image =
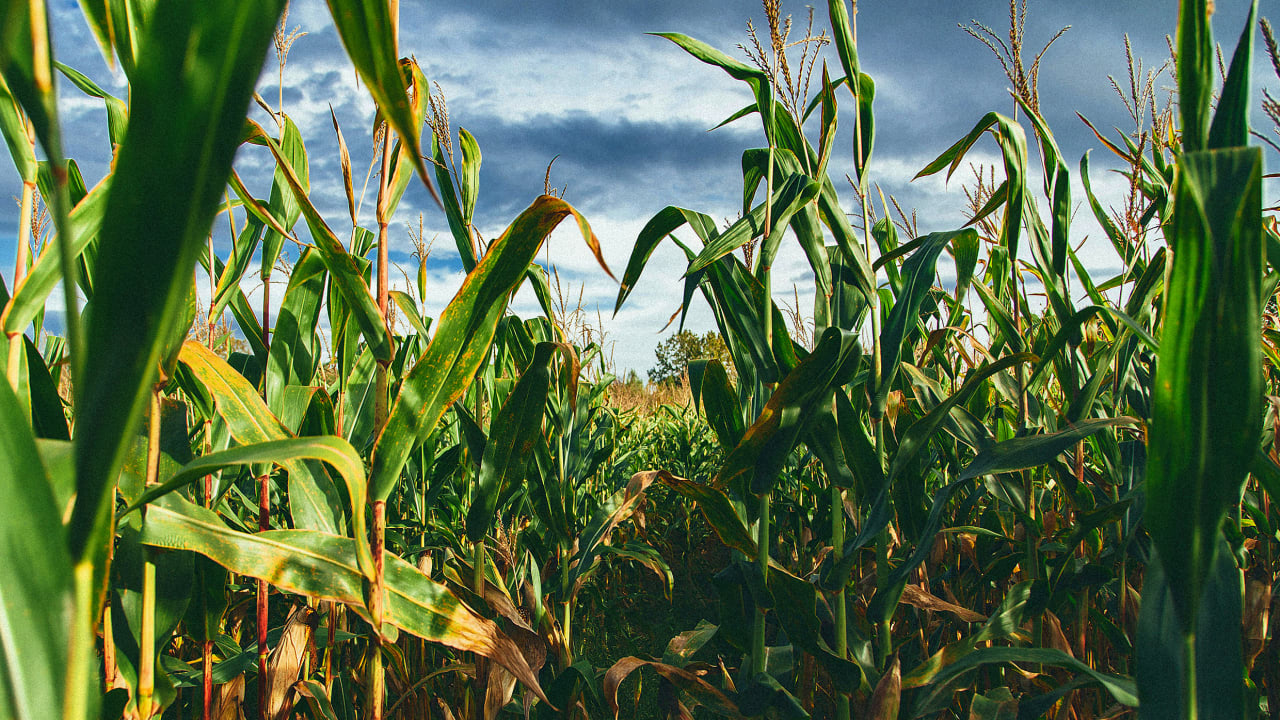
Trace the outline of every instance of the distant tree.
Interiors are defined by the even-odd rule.
[[[655,349],[656,365],[648,371],[649,380],[654,383],[673,383],[679,380],[685,372],[689,361],[712,358],[719,359],[729,373],[734,375],[734,366],[728,350],[722,337],[716,331],[709,331],[702,335],[684,329],[662,341]]]

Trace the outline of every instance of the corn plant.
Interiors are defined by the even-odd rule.
[[[748,86],[753,102],[726,121],[760,120],[761,146],[743,151],[742,217],[726,224],[676,204],[657,212],[634,243],[615,307],[625,304],[658,244],[669,238],[686,254],[683,311],[699,296],[709,305],[734,367],[712,358],[688,365],[690,407],[644,416],[612,407],[605,349],[569,329],[535,256],[552,229],[570,217],[607,275],[597,236],[571,204],[547,191],[492,239],[475,226],[482,155],[477,137],[451,125],[443,96],[398,48],[399,3],[328,2],[342,45],[377,107],[370,214],[336,115],[331,138],[303,137],[278,92],[274,106],[253,91],[273,37],[283,86],[290,43],[283,3],[82,2],[103,56],[125,72],[126,100],[53,58],[44,2],[0,2],[0,128],[22,184],[15,278],[0,285],[1,437],[0,715],[7,717],[593,717],[622,712],[629,688],[667,717],[1235,717],[1280,706],[1280,666],[1268,651],[1280,465],[1274,392],[1280,335],[1273,306],[1280,235],[1262,208],[1262,153],[1248,146],[1253,10],[1216,95],[1207,4],[1182,2],[1177,42],[1178,114],[1134,112],[1136,133],[1096,137],[1126,168],[1130,196],[1115,216],[1092,191],[1088,154],[1077,163],[1086,203],[1123,263],[1116,277],[1093,279],[1072,245],[1071,168],[1040,111],[1035,72],[1021,62],[1025,6],[1012,3],[1009,44],[979,23],[1013,83],[1012,114],[990,112],[918,173],[953,175],[980,145],[1000,151],[999,171],[979,176],[966,226],[928,233],[876,202],[875,81],[861,69],[854,17],[843,0],[827,2],[825,30],[792,41],[778,2],[766,2],[767,38],[750,25],[746,62],[676,32],[661,37]],[[418,231],[416,292],[393,289],[388,254],[402,197],[421,181],[442,211],[467,277],[438,318],[424,313],[427,247]],[[669,598],[690,579],[716,587],[715,618],[694,619],[663,647],[600,661],[600,647],[642,574]],[[61,150],[55,84],[65,81],[103,103],[116,159],[105,178],[87,181]],[[810,330],[793,327],[776,301],[772,265],[793,248],[804,254],[814,282]],[[337,149],[347,214],[327,215],[311,199],[319,148]],[[46,302],[63,285],[67,336],[42,340]],[[546,317],[523,319],[508,313],[509,299],[528,282]],[[242,180],[232,161],[251,156],[272,167],[271,185]],[[853,172],[843,198],[829,168],[846,147]],[[242,286],[257,258],[264,304],[255,310]],[[695,551],[722,565],[713,577],[693,577]],[[213,223],[227,222],[230,251],[215,253]],[[956,270],[954,285],[937,282],[945,252]],[[274,318],[268,294],[273,277],[285,286]],[[834,44],[833,65],[817,67],[823,45]],[[271,120],[249,118],[253,100]]]
[[[1197,686],[1215,687],[1199,709],[1243,707],[1240,649],[1195,650],[1197,619],[1229,638],[1239,631],[1240,572],[1217,531],[1255,461],[1260,423],[1259,348],[1261,249],[1258,150],[1225,151],[1246,142],[1252,16],[1238,47],[1211,124],[1208,109],[1212,78],[1205,7],[1185,2],[1180,12],[1178,65],[1183,137],[1142,147],[1100,139],[1127,160],[1143,200],[1134,228],[1119,229],[1091,192],[1086,158],[1080,162],[1090,205],[1127,265],[1122,275],[1097,287],[1070,247],[1070,170],[1038,108],[1034,80],[1015,85],[1015,106],[1034,132],[1050,215],[1042,219],[1029,181],[1028,136],[1019,120],[992,112],[919,174],[953,173],[973,146],[990,135],[1000,149],[1004,175],[974,202],[972,228],[906,238],[888,217],[876,221],[867,202],[874,136],[874,83],[858,70],[854,26],[843,2],[831,2],[829,15],[845,78],[829,80],[808,106],[778,101],[778,64],[752,68],[685,36],[663,36],[751,87],[757,101],[730,119],[759,115],[769,147],[744,152],[744,219],[721,231],[708,216],[673,206],[656,215],[638,238],[617,303],[621,307],[656,244],[686,224],[703,246],[687,247],[686,303],[701,289],[730,348],[741,380],[735,390],[717,360],[690,365],[694,394],[728,455],[712,482],[667,481],[698,506],[724,543],[742,554],[721,576],[721,636],[745,655],[732,683],[742,712],[849,716],[852,705],[872,717],[916,717],[944,710],[981,666],[1034,666],[1041,673],[1031,694],[1016,700],[1002,686],[979,685],[967,699],[972,716],[994,717],[1012,707],[1034,715],[1069,701],[1071,712],[1111,712],[1142,703],[1143,717],[1196,716]],[[780,337],[767,274],[782,235],[786,223],[814,268],[815,325],[828,328],[811,354]],[[863,243],[857,243],[825,171],[836,128],[836,90],[844,86],[854,101],[854,215],[862,219]],[[779,477],[799,443],[801,461],[819,466],[832,491],[824,512],[812,512],[817,497],[801,466]],[[948,249],[958,271],[954,294],[933,287],[937,258]],[[1167,244],[1148,260],[1135,239],[1157,220]],[[784,532],[771,532],[771,504],[780,494],[794,499]],[[800,111],[822,110],[819,142],[805,139]],[[1025,284],[1029,274],[1044,288],[1045,314],[1032,312]],[[809,534],[829,549],[819,560],[786,538]],[[754,238],[762,249],[750,267],[730,253]],[[1180,553],[1172,571],[1149,559],[1148,537],[1158,553]],[[1141,620],[1135,617],[1133,583],[1147,580]],[[1110,651],[1097,655],[1089,638],[1101,625]],[[1228,381],[1221,370],[1227,358],[1249,358]],[[1198,518],[1188,526],[1186,497],[1202,497]],[[1191,468],[1211,468],[1238,479],[1225,484]],[[948,567],[942,560],[957,549],[973,564]],[[1127,287],[1128,301],[1119,306],[1102,291]],[[872,340],[866,354],[846,334]],[[749,205],[764,181],[765,202]],[[850,520],[859,530],[851,541],[843,533]],[[1192,165],[1204,149],[1220,154]],[[1012,33],[1022,32],[1015,2]],[[765,4],[775,30],[777,5]],[[1068,262],[1082,288],[1071,289]],[[830,705],[814,699],[815,681]]]

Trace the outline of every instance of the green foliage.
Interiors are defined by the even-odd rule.
[[[718,359],[731,371],[734,366],[727,347],[722,336],[717,331],[708,331],[701,335],[689,330],[680,330],[659,343],[655,349],[656,364],[648,371],[649,381],[656,384],[668,384],[678,382],[686,374],[689,362],[700,359]]]
[[[1274,410],[1280,331],[1273,313],[1280,242],[1263,208],[1261,153],[1247,144],[1253,15],[1217,93],[1205,0],[1182,2],[1178,42],[1181,128],[1169,112],[1142,139],[1097,137],[1125,165],[1132,191],[1121,222],[1112,222],[1079,163],[1086,196],[1123,264],[1115,277],[1092,278],[1072,248],[1070,172],[1033,97],[1018,96],[1021,121],[991,112],[919,173],[950,172],[990,134],[1001,150],[1003,175],[979,187],[970,224],[914,238],[871,216],[876,82],[862,72],[850,14],[841,0],[827,3],[843,79],[824,73],[815,98],[793,82],[813,70],[812,37],[789,42],[776,15],[767,46],[802,54],[793,73],[761,50],[754,68],[683,34],[661,36],[750,88],[753,103],[726,122],[758,117],[764,146],[742,151],[742,217],[722,230],[709,215],[670,204],[636,238],[616,302],[629,298],[658,244],[671,237],[687,257],[682,314],[701,296],[717,330],[677,333],[660,343],[650,381],[671,386],[688,371],[688,388],[642,388],[634,371],[620,384],[603,370],[599,346],[568,343],[552,318],[518,319],[506,305],[527,280],[545,298],[545,271],[530,264],[555,226],[570,217],[608,275],[588,220],[558,197],[540,196],[492,241],[473,227],[482,158],[477,138],[460,129],[461,166],[444,162],[451,131],[435,113],[426,139],[430,86],[415,59],[398,59],[396,2],[328,2],[335,24],[386,129],[374,225],[361,222],[345,149],[342,164],[350,218],[327,219],[310,197],[321,162],[281,107],[277,135],[245,118],[280,2],[81,1],[101,49],[125,69],[130,106],[52,58],[43,3],[0,2],[0,128],[25,189],[49,197],[59,237],[1,287],[0,503],[0,717],[280,716],[301,696],[315,717],[600,717],[914,717],[1251,717],[1280,703],[1280,661],[1267,633],[1280,519],[1280,418]],[[387,287],[386,223],[415,176],[438,194],[468,275],[440,317],[425,318],[414,294]],[[61,152],[53,68],[105,106],[117,160],[91,190]],[[313,243],[293,264],[278,318],[250,308],[240,285],[255,254],[273,260],[301,218]],[[775,301],[770,267],[793,239],[813,274],[812,333],[798,307],[789,326]],[[36,344],[48,296],[59,283],[70,293],[68,339]],[[852,147],[858,198],[842,200],[826,169],[838,147]],[[271,186],[248,188],[230,168],[238,151],[274,161]],[[224,211],[237,228],[227,258],[205,253],[210,225]],[[77,287],[93,309],[83,343],[75,326]],[[942,287],[936,270],[945,251],[958,267],[955,291]],[[209,307],[196,312],[197,259],[208,275]],[[625,392],[651,400],[628,411],[608,394]],[[1030,185],[1030,153],[1039,151],[1045,185]],[[1013,8],[1012,53],[1021,52],[1021,14]],[[673,237],[678,229],[697,235],[697,249]],[[200,708],[204,682],[217,707]],[[390,303],[408,323],[388,323]]]

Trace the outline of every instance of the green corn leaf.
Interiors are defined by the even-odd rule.
[[[1236,501],[1255,454],[1262,423],[1261,329],[1263,252],[1261,222],[1261,153],[1256,147],[1182,154],[1175,189],[1174,216],[1166,231],[1173,257],[1165,298],[1165,311],[1154,387],[1147,475],[1147,505],[1144,518],[1161,558],[1184,633],[1193,633],[1199,598],[1208,574],[1219,525],[1229,506]]]
[[[847,82],[852,79],[864,77],[860,67],[858,52],[851,19],[844,0],[828,0],[829,16],[838,55],[845,73],[846,85],[854,96],[858,107],[869,106],[870,102],[862,103],[860,95],[863,87],[861,82],[857,83]],[[864,175],[865,164],[856,168],[859,178]],[[864,147],[863,160],[869,158],[868,148]],[[868,144],[868,137],[863,137],[864,146]]]
[[[107,92],[82,73],[59,62],[54,62],[55,67],[77,87],[86,94],[103,100],[107,111],[109,141],[114,146],[122,142],[127,125],[128,115],[128,107],[124,101]]]
[[[264,225],[255,218],[250,218],[245,227],[234,241],[231,254],[224,268],[216,275],[218,279],[213,298],[213,307],[210,313],[213,317],[220,317],[239,292],[241,296],[240,283],[248,269],[251,259],[256,252],[264,233]],[[208,258],[202,258],[202,264],[208,265]],[[243,329],[248,335],[248,328]],[[261,339],[261,332],[256,336]]]
[[[289,282],[276,321],[268,354],[265,379],[267,405],[279,414],[282,396],[287,386],[311,386],[322,353],[317,336],[322,298],[327,277],[326,267],[318,252],[308,248],[299,257],[289,277]]]
[[[32,412],[31,391],[25,352],[16,352],[16,360],[15,375],[12,380],[11,389],[15,394],[21,414],[29,425],[34,428]],[[7,362],[11,342],[22,342],[26,339],[26,335],[11,338],[5,337],[0,339],[0,351]]]
[[[131,83],[135,83],[138,73],[137,66],[146,61],[138,55],[145,50],[145,43],[158,0],[106,0],[105,4],[108,14],[107,32],[114,44],[115,56],[120,60],[121,66]]]
[[[286,230],[291,230],[301,215],[301,210],[296,196],[291,190],[289,180],[286,176],[287,171],[282,167],[286,162],[277,162],[270,193],[267,211],[279,222],[279,226]],[[304,195],[310,190],[308,157],[301,133],[289,115],[283,115],[284,124],[278,142],[288,166],[296,176]],[[275,229],[269,229],[262,241],[262,248],[260,277],[265,281],[270,277],[280,255],[286,236]]]
[[[230,185],[238,200],[254,219],[283,236],[288,236],[291,232],[283,226],[278,218],[259,200],[252,195],[244,185],[237,172],[233,168],[230,178]],[[248,130],[244,141],[271,146],[266,140],[264,131],[252,121],[247,121]],[[277,166],[279,169],[279,156],[277,156]]]
[[[846,488],[854,487],[857,480],[852,468],[856,465],[847,457],[837,419],[834,398],[832,403],[816,403],[810,412],[802,432],[802,439],[808,449],[818,458],[829,481],[839,487]]]
[[[633,515],[644,498],[646,489],[658,478],[662,471],[645,471],[633,475],[626,487],[603,499],[576,540],[577,549],[568,562],[569,569],[566,575],[566,586],[570,588],[571,597],[575,595],[596,567],[604,546],[609,543],[613,531],[620,523]]]
[[[958,302],[963,302],[965,298],[978,262],[980,239],[976,234],[965,234],[955,237],[952,241],[951,250],[955,264],[956,272],[956,285],[955,296]]]
[[[206,239],[240,139],[245,114],[275,23],[284,4],[278,0],[262,2],[164,3],[158,6],[140,43],[142,49],[132,80],[132,110],[126,137],[120,149],[98,245],[95,309],[87,332],[85,372],[79,390],[78,413],[96,420],[77,432],[77,502],[71,525],[71,549],[78,556],[104,536],[109,515],[108,491],[142,415],[167,330],[187,296],[196,260]]]
[[[282,396],[281,406],[278,416],[282,423],[292,434],[302,437],[333,435],[335,427],[333,402],[329,394],[322,387],[293,385],[286,388]]]
[[[411,297],[402,291],[389,291],[389,297],[400,310],[400,316],[404,317],[409,323],[414,332],[424,339],[429,337],[430,318],[425,318],[420,315],[417,305]]]
[[[1245,146],[1249,143],[1250,78],[1253,54],[1253,41],[1258,1],[1253,0],[1245,25],[1235,50],[1215,111],[1208,138],[1208,149],[1219,149]]]
[[[149,508],[142,536],[143,544],[172,549],[190,550],[210,558],[232,572],[265,580],[280,589],[313,598],[344,602],[369,621],[364,603],[363,576],[355,559],[356,547],[364,542],[308,530],[280,530],[249,534],[231,530],[213,513],[173,495],[168,495]],[[507,669],[536,694],[545,700],[535,675],[513,641],[492,622],[478,616],[449,591],[394,554],[384,554],[386,593],[384,622],[429,641],[490,658]]]
[[[524,279],[526,269],[548,235],[566,217],[573,215],[586,242],[607,272],[599,251],[599,242],[584,218],[566,202],[551,196],[542,196],[520,215],[494,243],[436,322],[436,332],[427,348],[405,377],[384,428],[376,441],[371,471],[373,499],[387,499],[394,488],[413,448],[433,431],[446,410],[464,393],[487,356],[510,295]]]
[[[1039,140],[1044,180],[1044,192],[1051,205],[1051,267],[1045,269],[1058,277],[1065,273],[1070,215],[1072,210],[1069,172],[1062,158],[1062,154],[1044,118],[1020,98],[1019,105],[1031,122],[1036,135]]]
[[[898,452],[895,456],[889,474],[891,483],[901,470],[910,466],[920,452],[924,450],[930,440],[953,408],[966,401],[989,378],[998,372],[1011,368],[1020,363],[1033,362],[1038,358],[1031,353],[1020,353],[1001,358],[971,372],[959,390],[910,426],[901,439]]]
[[[1079,166],[1081,182],[1086,194],[1092,213],[1107,237],[1111,242],[1119,257],[1126,258],[1134,254],[1130,247],[1126,237],[1115,224],[1113,219],[1095,195],[1092,188],[1089,172],[1089,150],[1082,155]],[[1140,259],[1135,257],[1132,261],[1137,261]]]
[[[778,250],[783,232],[793,215],[816,196],[820,186],[805,175],[796,173],[779,184],[771,200],[773,225],[761,246],[761,266],[771,263]],[[764,215],[764,205],[760,205],[710,241],[690,265],[687,272],[699,271],[759,235]]]
[[[779,567],[772,566],[767,580],[768,592],[773,598],[773,610],[792,644],[812,655],[831,676],[836,687],[842,692],[855,692],[865,680],[861,668],[854,662],[837,656],[830,647],[821,633],[821,623],[818,612],[818,586]]]
[[[0,133],[2,133],[19,176],[25,182],[35,182],[38,165],[34,150],[27,138],[20,107],[0,75]]]
[[[397,138],[392,153],[391,179],[386,192],[379,199],[376,215],[379,220],[389,222],[394,215],[416,167],[415,163],[421,163],[421,158],[414,156],[417,144],[407,144],[401,139]],[[401,61],[401,68],[405,75],[406,88],[413,99],[411,112],[415,126],[422,127],[428,115],[430,89],[427,81],[415,59],[411,58]]]
[[[1176,67],[1178,88],[1181,141],[1183,152],[1192,152],[1208,149],[1209,113],[1215,83],[1213,38],[1209,20],[1208,0],[1182,0],[1179,4],[1179,11],[1176,42],[1178,62]],[[1253,32],[1251,24],[1245,32]]]
[[[464,222],[470,224],[473,218],[479,189],[479,176],[482,157],[479,146],[475,138],[464,128],[460,127],[458,133],[462,160],[460,170],[461,187],[459,188],[461,195],[461,209]]]
[[[933,684],[925,691],[917,695],[910,717],[916,717],[928,711],[938,699],[933,693],[947,693],[948,698],[954,689],[949,683],[962,675],[985,665],[1009,663],[1034,664],[1064,668],[1087,676],[1092,684],[1097,684],[1107,691],[1116,702],[1131,707],[1138,706],[1138,693],[1133,681],[1129,678],[1097,671],[1080,661],[1060,650],[1048,648],[991,647],[975,650],[949,665],[935,676]]]
[[[523,480],[526,467],[534,445],[542,436],[542,424],[551,378],[550,362],[557,349],[569,356],[571,349],[556,343],[538,343],[533,358],[490,425],[488,440],[485,444],[475,491],[466,521],[467,538],[472,542],[482,540],[491,528],[496,518],[499,497],[503,490]]]
[[[713,237],[717,235],[716,222],[709,216],[694,211],[672,206],[667,206],[647,222],[634,243],[628,263],[623,275],[614,311],[615,316],[634,288],[654,251],[663,239],[687,223],[702,237]]]
[[[946,167],[948,180],[973,145],[990,129],[1001,149],[1006,181],[1005,211],[1003,215],[999,243],[1008,250],[1011,257],[1016,258],[1018,249],[1025,202],[1025,185],[1027,174],[1027,157],[1025,133],[1016,122],[998,113],[992,112],[986,115],[971,131],[918,173],[913,180],[934,174]]]
[[[24,335],[20,337],[25,347],[24,359],[26,383],[30,393],[32,426],[38,438],[57,440],[70,440],[62,399],[58,393],[57,386],[36,346]]]
[[[470,273],[479,261],[475,240],[458,200],[459,190],[455,187],[443,145],[444,139],[436,137],[433,149],[433,164],[447,222],[462,261],[464,272]]]
[[[880,492],[884,485],[885,476],[881,461],[863,425],[862,418],[866,416],[855,409],[846,392],[838,392],[834,395],[838,430],[845,458],[850,462],[850,468],[861,483],[860,492],[866,497],[871,497]]]
[[[109,67],[114,65],[113,42],[114,31],[112,24],[110,0],[79,0],[80,7],[89,26],[98,42],[104,59]]]
[[[17,101],[31,123],[35,134],[50,159],[60,165],[62,160],[61,145],[49,28],[49,18],[45,4],[19,0],[4,0],[0,6],[0,72],[8,91]]]
[[[773,97],[772,82],[764,72],[757,68],[746,64],[731,57],[703,42],[679,33],[652,33],[657,36],[672,41],[701,62],[720,68],[735,79],[746,82],[751,88],[756,99],[756,108],[760,111],[767,138],[772,144],[774,140],[774,110],[776,106]]]
[[[782,379],[758,417],[726,459],[713,484],[722,489],[742,475],[750,475],[752,492],[759,494],[771,489],[783,464],[798,440],[805,417],[815,403],[830,397],[830,390],[851,362],[856,362],[860,354],[855,334],[829,327],[813,352]]]
[[[1057,432],[1015,438],[998,443],[982,450],[957,478],[962,480],[992,474],[1016,471],[1048,464],[1068,449],[1073,447],[1080,441],[1108,427],[1140,424],[1137,418],[1123,417],[1119,418],[1083,420],[1069,429]]]
[[[0,436],[0,501],[6,509],[4,522],[0,524],[0,555],[7,559],[0,566],[0,688],[0,700],[7,700],[0,713],[18,720],[61,717],[67,673],[69,634],[68,618],[72,616],[72,564],[64,544],[61,514],[51,491],[52,484],[39,455],[28,421],[8,383],[3,381],[0,386],[0,425],[6,429]],[[89,692],[89,688],[77,688],[73,692]]]
[[[1013,351],[1022,351],[1024,347],[1024,340],[1017,330],[1014,318],[1011,312],[985,283],[977,283],[972,286],[977,292],[987,311],[989,322],[995,325],[999,332],[992,340],[990,351],[998,353],[1005,344]]]
[[[697,360],[689,363],[690,390],[697,410],[700,406],[722,447],[728,451],[737,446],[741,440],[744,430],[741,403],[729,380],[723,364],[715,358],[707,360]]]
[[[230,309],[248,344],[254,358],[265,358],[267,349],[263,343],[262,330],[254,310],[249,306],[248,300],[237,283],[229,283],[226,292],[227,299],[223,307]],[[207,253],[200,253],[200,263],[206,272],[212,272],[213,276],[221,277],[228,272],[227,267],[216,253],[213,259],[213,269],[209,268],[209,258]],[[220,317],[221,310],[213,317]]]
[[[1208,720],[1232,720],[1244,714],[1244,661],[1240,642],[1219,642],[1219,638],[1232,638],[1240,632],[1244,591],[1242,575],[1226,542],[1218,535],[1210,574],[1198,613],[1197,626],[1203,639],[1195,645],[1196,694],[1200,718]],[[1147,566],[1136,638],[1136,675],[1140,700],[1139,720],[1188,717],[1184,702],[1185,664],[1184,637],[1164,563],[1154,559]]]
[[[376,392],[376,381],[375,376],[377,364],[369,350],[365,347],[355,362],[347,378],[346,391],[343,398],[344,427],[343,432],[347,440],[359,448],[368,448],[373,440],[373,416]]]
[[[897,298],[882,329],[880,338],[881,352],[880,384],[876,391],[872,406],[873,417],[881,417],[885,410],[888,394],[895,379],[904,344],[910,332],[914,331],[919,320],[919,311],[925,296],[933,284],[936,272],[936,262],[943,249],[954,240],[964,238],[964,242],[972,242],[973,238],[965,238],[966,234],[976,237],[976,231],[970,228],[957,231],[933,233],[923,238],[920,246],[903,265],[904,286]]]
[[[756,554],[757,544],[733,506],[725,492],[712,486],[698,483],[660,470],[656,480],[688,500],[694,502],[718,536],[725,545],[750,557]]]
[[[190,603],[183,621],[186,634],[196,642],[215,641],[220,637],[223,618],[228,606],[228,595],[227,588],[228,574],[223,567],[203,556],[196,555],[194,564]]]
[[[774,332],[771,347],[764,337],[761,308],[764,303],[764,290],[759,280],[750,273],[737,255],[724,255],[717,263],[708,267],[701,283],[717,316],[718,324],[731,352],[738,351],[734,361],[738,369],[750,368],[762,382],[776,382],[781,375],[795,368],[798,361],[789,333]],[[774,327],[785,327],[785,321],[776,304],[769,302]]]

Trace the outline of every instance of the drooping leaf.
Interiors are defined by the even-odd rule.
[[[605,698],[614,717],[617,718],[620,710],[617,697],[620,685],[631,673],[645,667],[653,669],[666,681],[671,683],[682,690],[700,706],[705,707],[719,715],[730,717],[740,717],[737,706],[719,690],[702,678],[684,669],[660,662],[650,661],[628,656],[620,659],[613,664],[605,674],[603,682]]]
[[[371,471],[373,499],[384,499],[391,494],[412,449],[432,431],[446,410],[462,395],[487,355],[510,295],[523,279],[528,265],[552,230],[566,217],[573,215],[586,242],[602,264],[598,240],[582,215],[564,201],[551,196],[542,196],[520,215],[494,244],[466,279],[457,294],[441,314],[429,346],[403,380],[387,421],[376,442]]]
[[[761,493],[771,489],[783,464],[798,440],[804,417],[814,403],[829,397],[830,389],[859,355],[856,335],[834,328],[827,328],[815,350],[781,381],[758,417],[726,459],[714,482],[717,487],[725,487],[740,475],[750,474],[752,492]]]
[[[355,559],[357,541],[310,530],[279,530],[250,534],[230,530],[214,513],[170,494],[149,508],[141,539],[145,544],[172,549],[190,550],[211,558],[234,573],[266,580],[284,591],[345,603],[368,620],[362,586],[363,576]],[[479,653],[503,666],[545,701],[539,683],[519,649],[494,623],[476,615],[452,593],[394,554],[385,554],[386,605],[383,620],[411,634],[459,650]]]
[[[178,472],[149,488],[120,513],[121,517],[157,499],[208,475],[233,466],[267,462],[282,464],[301,459],[321,460],[337,470],[344,480],[349,504],[353,510],[351,516],[356,546],[356,558],[362,572],[367,578],[373,579],[373,559],[368,548],[365,517],[366,487],[363,463],[353,448],[339,437],[308,437],[274,440],[236,447],[204,455],[183,466]]]
[[[1118,418],[1084,420],[1069,428],[1058,432],[1018,437],[995,444],[983,450],[959,475],[957,479],[968,479],[983,475],[1016,471],[1048,464],[1068,449],[1075,446],[1078,442],[1108,427],[1123,425],[1135,425],[1139,422],[1136,418],[1122,417]]]

